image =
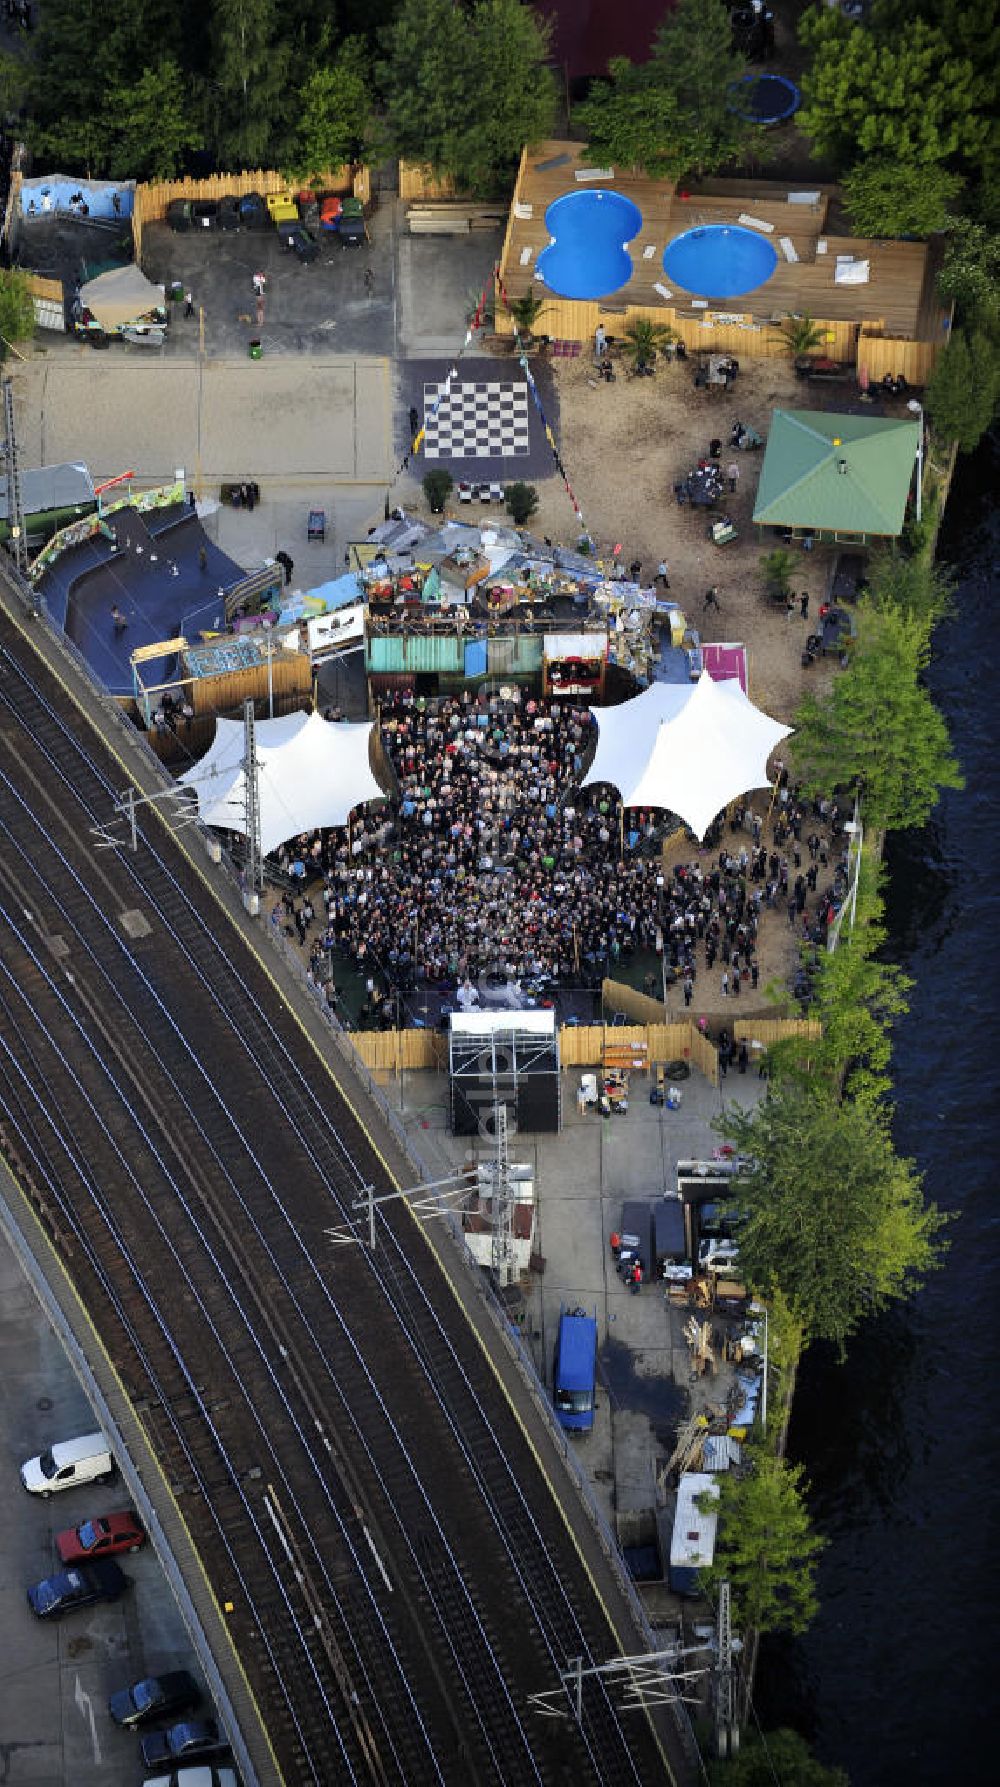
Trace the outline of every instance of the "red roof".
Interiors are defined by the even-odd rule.
[[[624,56],[639,64],[648,59],[656,30],[672,7],[672,0],[602,0],[534,0],[535,10],[552,23],[552,60],[558,67],[565,67],[569,79],[606,75],[609,57]]]

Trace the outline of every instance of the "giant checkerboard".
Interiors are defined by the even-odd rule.
[[[435,412],[433,407],[444,388],[442,384],[424,383],[425,456],[429,459],[491,459],[525,456],[529,454],[529,397],[526,383],[498,381],[474,382],[454,381]]]

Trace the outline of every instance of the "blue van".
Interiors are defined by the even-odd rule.
[[[557,1418],[563,1427],[572,1431],[588,1431],[593,1427],[597,1342],[597,1315],[590,1316],[581,1307],[570,1311],[561,1309],[554,1361],[553,1397]]]

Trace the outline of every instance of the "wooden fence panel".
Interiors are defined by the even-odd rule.
[[[407,1029],[400,1031],[370,1032],[351,1032],[350,1040],[369,1071],[395,1073],[406,1071],[437,1070],[447,1064],[447,1038],[440,1033],[428,1030]]]
[[[865,370],[871,383],[877,383],[887,374],[892,376],[903,375],[908,384],[921,388],[927,384],[937,358],[944,344],[944,338],[939,342],[914,341],[879,335],[861,333],[858,341],[857,352],[859,372]]]
[[[765,1048],[793,1038],[799,1038],[811,1041],[821,1039],[822,1027],[817,1019],[752,1019],[736,1020],[733,1026],[733,1035],[735,1040],[759,1041]]]
[[[297,182],[290,181],[287,175],[277,170],[243,170],[237,173],[219,173],[200,180],[189,178],[140,184],[136,186],[132,222],[135,257],[140,258],[144,225],[149,222],[162,221],[171,202],[176,199],[189,200],[217,199],[227,196],[241,197],[255,191],[265,195],[309,187],[335,193],[352,194],[367,205],[371,195],[370,169],[365,165],[354,168],[346,165],[338,169],[317,173]]]
[[[458,196],[458,190],[453,179],[446,175],[436,175],[429,166],[401,162],[399,166],[399,197],[406,201],[426,199],[446,199]]]
[[[661,1025],[664,1020],[664,1009],[662,1001],[642,993],[626,983],[620,983],[607,977],[602,984],[602,996],[604,1011],[620,1011],[634,1023],[646,1025]]]

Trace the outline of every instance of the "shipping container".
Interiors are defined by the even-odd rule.
[[[717,1523],[717,1511],[698,1507],[699,1500],[718,1499],[717,1479],[709,1472],[683,1474],[679,1482],[670,1554],[669,1587],[677,1595],[696,1596],[700,1593],[700,1572],[713,1563]]]

